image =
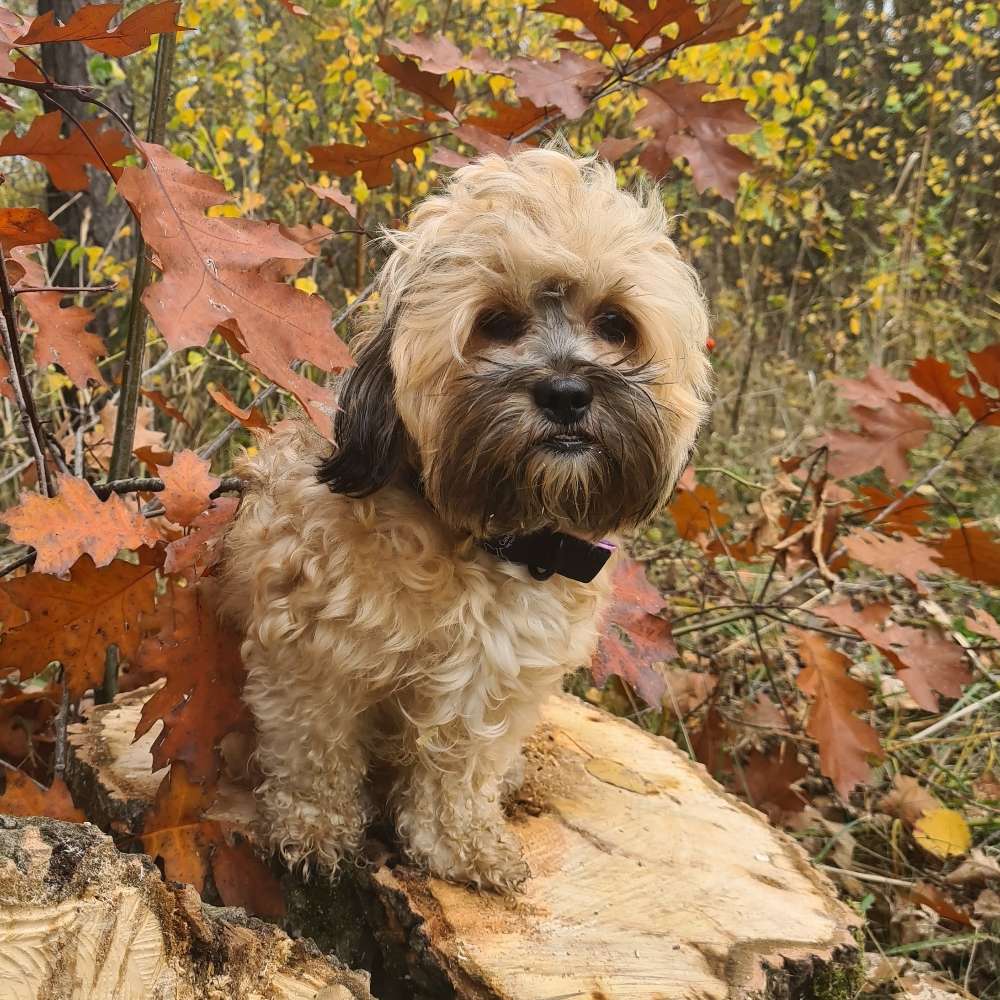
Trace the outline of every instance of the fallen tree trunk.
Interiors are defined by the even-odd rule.
[[[563,695],[547,703],[542,724],[526,749],[526,781],[512,810],[511,823],[522,842],[533,874],[525,892],[512,900],[439,881],[403,865],[376,864],[340,879],[334,896],[322,882],[304,886],[289,874],[284,881],[295,931],[316,937],[347,963],[375,969],[373,991],[384,1000],[419,998],[477,1000],[521,1000],[763,997],[835,1000],[848,996],[857,972],[856,918],[798,847],[754,810],[729,795],[669,742]],[[69,775],[75,791],[98,798],[109,821],[129,827],[155,788],[148,752],[153,734],[134,746],[129,743],[146,692],[133,692],[112,705],[96,707],[71,736],[73,755]],[[245,830],[253,799],[245,789],[229,787],[213,816]]]
[[[229,1000],[371,1000],[367,975],[352,972],[327,959],[309,942],[293,942],[278,927],[247,917],[244,911],[206,907],[190,886],[168,886],[147,856],[121,854],[97,827],[38,818],[0,817],[0,995],[6,1000]]]

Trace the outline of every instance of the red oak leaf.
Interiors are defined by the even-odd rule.
[[[609,70],[600,63],[586,58],[568,49],[560,49],[558,61],[544,62],[519,57],[511,61],[510,65],[518,96],[528,99],[538,106],[556,106],[570,120],[580,117],[588,107],[588,93],[608,76]]]
[[[391,127],[374,122],[364,122],[359,125],[368,142],[361,146],[339,143],[326,146],[312,146],[308,149],[315,169],[343,177],[350,176],[360,170],[366,184],[370,187],[390,184],[393,178],[392,169],[394,162],[398,159],[411,164],[415,159],[414,149],[433,138],[426,133],[402,126]]]
[[[591,667],[595,683],[602,686],[612,674],[619,676],[638,692],[649,705],[659,707],[666,689],[664,678],[653,668],[655,663],[673,659],[676,654],[669,623],[655,613],[663,609],[664,601],[658,590],[647,581],[642,565],[626,558],[621,558],[614,568],[612,597],[605,614],[603,631]]]

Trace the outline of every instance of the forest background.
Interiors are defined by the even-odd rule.
[[[108,24],[76,33],[30,20],[49,11],[69,24],[80,2],[8,3],[0,27],[12,50],[0,120],[0,207],[39,207],[55,228],[22,218],[31,239],[2,230],[38,437],[14,392],[0,396],[0,575],[0,668],[11,674],[0,696],[0,751],[7,777],[0,810],[44,809],[61,776],[61,734],[88,698],[109,696],[117,666],[77,668],[38,610],[48,576],[102,572],[118,550],[167,548],[155,567],[161,604],[185,600],[162,581],[206,574],[233,500],[217,497],[235,454],[297,398],[319,408],[313,389],[347,352],[326,347],[324,365],[290,329],[275,356],[245,321],[202,338],[172,328],[167,308],[149,324],[133,302],[151,270],[170,274],[169,253],[144,226],[149,265],[136,263],[139,229],[130,204],[152,220],[158,212],[125,125],[219,182],[219,196],[182,171],[172,175],[189,211],[218,220],[278,220],[303,253],[268,278],[299,291],[289,310],[327,300],[338,318],[363,304],[382,257],[378,228],[397,225],[463,158],[563,134],[574,150],[613,158],[623,182],[653,174],[676,221],[678,242],[702,274],[716,322],[710,343],[719,392],[697,455],[669,512],[630,544],[663,596],[635,578],[622,586],[614,627],[632,637],[571,682],[580,695],[671,737],[803,843],[867,919],[864,990],[894,995],[931,987],[957,996],[1000,994],[1000,763],[1000,595],[998,444],[1000,217],[1000,24],[995,3],[972,0],[781,0],[753,5],[560,0],[534,8],[499,0],[365,3],[187,0],[182,5],[125,3],[123,13],[171,7],[153,30],[107,42]],[[91,540],[58,552],[46,522],[85,502],[62,478],[130,483],[89,497],[120,493],[157,536],[116,534],[102,521],[103,565]],[[166,674],[177,637],[164,632],[133,641],[119,634],[123,686]],[[82,142],[45,79],[100,96],[107,124]],[[183,718],[160,757],[211,787],[213,743],[194,751]],[[647,650],[633,620],[636,606],[658,614],[663,628]],[[167,689],[188,699],[195,681],[183,676]],[[81,291],[25,293],[24,286]]]

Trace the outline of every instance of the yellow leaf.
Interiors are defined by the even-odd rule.
[[[946,858],[965,854],[971,845],[971,832],[965,819],[959,812],[944,807],[926,812],[914,825],[914,839],[926,851],[939,858]]]
[[[312,277],[306,276],[295,279],[294,284],[295,288],[308,294],[315,294],[318,290],[318,285]]]

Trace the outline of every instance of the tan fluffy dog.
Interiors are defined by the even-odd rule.
[[[455,172],[445,192],[420,204],[407,230],[388,235],[394,249],[378,279],[379,307],[356,342],[357,365],[340,384],[335,450],[303,424],[274,433],[240,469],[249,486],[228,538],[223,580],[226,607],[245,634],[246,696],[258,723],[261,813],[271,841],[293,862],[313,858],[330,867],[357,849],[373,809],[365,776],[376,763],[394,775],[389,805],[406,852],[437,875],[491,887],[514,888],[528,875],[516,839],[505,826],[501,796],[516,782],[522,742],[536,724],[540,704],[567,671],[589,662],[609,569],[588,583],[531,571],[482,547],[483,540],[556,531],[592,540],[643,523],[661,506],[682,469],[705,411],[710,378],[704,348],[709,325],[697,279],[668,236],[668,222],[655,189],[634,195],[618,190],[611,166],[546,149],[480,160]]]

